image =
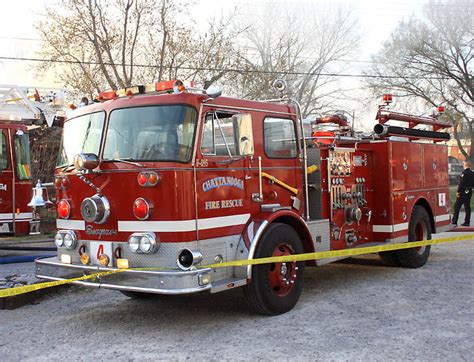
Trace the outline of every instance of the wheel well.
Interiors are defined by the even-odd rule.
[[[274,223],[283,223],[288,225],[294,229],[298,234],[303,245],[304,252],[307,253],[314,252],[313,241],[311,235],[308,230],[305,224],[301,221],[293,217],[285,215],[277,218],[271,222]]]
[[[418,206],[416,205],[423,207],[427,212],[429,216],[431,225],[432,232],[434,233],[436,232],[435,228],[436,226],[435,225],[433,213],[431,208],[430,205],[426,199],[422,198],[418,200],[417,201],[414,206]]]

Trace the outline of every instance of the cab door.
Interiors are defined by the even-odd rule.
[[[203,264],[214,263],[220,260],[225,261],[235,256],[239,239],[250,217],[251,211],[250,167],[249,163],[253,153],[253,135],[251,114],[239,111],[220,110],[206,107],[207,111],[203,112],[202,129],[195,161],[197,228],[198,245],[203,252]],[[231,277],[231,268],[215,268],[212,275],[212,280],[219,280]]]
[[[13,172],[11,158],[10,137],[8,129],[1,129],[0,140],[0,233],[9,232],[13,232],[13,215],[14,211],[13,196]]]
[[[236,235],[241,233],[250,216],[250,206],[251,195],[248,185],[249,175],[249,159],[253,153],[253,134],[250,114],[226,110],[209,109],[203,116],[203,125],[200,146],[197,152],[196,162],[197,220],[198,239],[204,239],[221,236]]]

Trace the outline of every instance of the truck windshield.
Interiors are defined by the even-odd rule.
[[[98,112],[80,116],[69,120],[64,125],[63,136],[57,166],[59,167],[73,164],[73,157],[79,153],[93,153],[98,155],[100,149],[100,145],[105,117],[105,112]]]
[[[108,160],[116,159],[142,161],[169,161],[188,162],[191,158],[197,112],[193,107],[181,105],[161,105],[159,106],[147,106],[112,110],[110,115],[105,144],[103,159]]]

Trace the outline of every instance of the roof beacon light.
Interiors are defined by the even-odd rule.
[[[445,110],[444,106],[438,106],[437,109],[439,115],[443,114]]]
[[[391,103],[392,101],[392,95],[390,94],[384,94],[383,97],[383,103],[384,101],[387,105]]]

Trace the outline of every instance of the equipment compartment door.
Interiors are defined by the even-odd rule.
[[[391,158],[393,182],[393,191],[410,190],[415,190],[422,187],[422,167],[422,144],[403,142],[391,142],[392,153]]]
[[[448,186],[448,166],[447,159],[448,161],[447,149],[444,145],[428,144],[423,145],[424,166],[423,170],[424,172],[424,187],[429,188],[444,187]]]

